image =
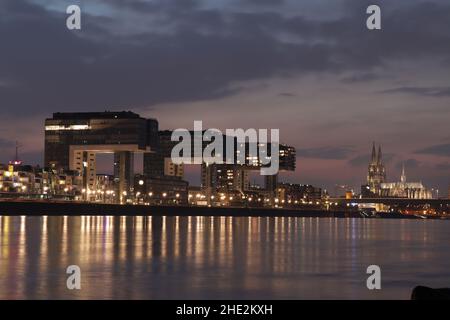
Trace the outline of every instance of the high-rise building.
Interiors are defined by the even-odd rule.
[[[183,180],[184,174],[184,164],[174,164],[171,157],[171,153],[173,148],[177,142],[171,141],[171,137],[172,131],[165,130],[163,131],[159,131],[157,143],[156,152],[152,153],[148,153],[144,154],[144,175],[151,177],[157,177],[168,176],[177,177]]]
[[[145,195],[144,199],[153,204],[186,204],[188,195],[188,182],[184,180],[184,164],[174,164],[171,157],[172,148],[178,143],[171,140],[172,131],[167,130],[157,132],[156,147],[154,153],[144,153],[144,168],[143,172],[142,185],[136,188],[142,190],[141,193]]]
[[[145,119],[132,112],[107,112],[54,113],[52,118],[45,120],[45,165],[51,168],[61,168],[67,170],[77,170],[83,177],[83,182],[87,193],[95,188],[96,178],[96,153],[114,153],[114,169],[117,193],[121,198],[121,202],[132,191],[134,174],[133,169],[133,157],[134,153],[154,152],[156,145],[158,129],[158,122],[153,119]]]
[[[245,168],[240,165],[218,164],[207,164],[203,163],[201,168],[202,176],[202,186],[205,188],[211,187],[213,193],[222,192],[228,193],[233,191],[246,192],[249,188],[249,178],[248,171],[243,169]]]

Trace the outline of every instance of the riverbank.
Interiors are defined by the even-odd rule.
[[[358,212],[330,211],[313,209],[303,210],[262,208],[209,207],[205,206],[178,206],[128,205],[95,203],[73,202],[33,201],[13,201],[0,201],[0,215],[16,215],[39,216],[45,215],[54,216],[66,215],[68,216],[89,215],[108,216],[112,215],[129,216],[258,216],[291,217],[295,216],[310,217],[360,217]]]
[[[69,202],[35,201],[30,201],[8,200],[9,201],[0,201],[0,215],[6,215],[15,216],[19,215],[34,216],[78,216],[83,215],[114,216],[225,216],[276,217],[326,217],[349,218],[367,218],[356,211],[322,210],[315,209],[257,208],[213,207],[193,206],[160,206],[105,204],[99,203]],[[391,213],[387,214],[380,214],[374,218],[395,218],[420,219],[420,217],[403,215],[398,213]]]

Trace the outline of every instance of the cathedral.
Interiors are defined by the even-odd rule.
[[[432,194],[430,190],[426,189],[421,182],[407,182],[404,165],[403,166],[400,181],[396,182],[386,182],[386,170],[382,160],[381,146],[380,145],[377,152],[374,142],[372,149],[372,153],[368,169],[367,184],[362,186],[361,193],[363,197],[392,197],[403,198],[424,199],[428,199],[432,198]]]
[[[386,182],[386,172],[385,167],[383,163],[382,158],[381,145],[378,149],[378,154],[376,151],[375,143],[373,143],[371,158],[368,169],[367,182],[367,188],[371,194],[376,195],[381,195],[381,190],[380,188],[382,183]]]
[[[431,199],[432,195],[431,191],[425,188],[421,182],[407,182],[406,177],[404,164],[402,168],[402,173],[399,182],[383,183],[381,185],[381,197],[397,197],[401,198],[422,199]]]

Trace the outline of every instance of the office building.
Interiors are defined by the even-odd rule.
[[[153,152],[156,147],[158,136],[158,124],[156,120],[143,118],[132,112],[107,112],[54,113],[52,118],[45,120],[45,165],[55,169],[76,170],[82,175],[84,188],[89,192],[95,190],[96,176],[96,153],[114,153],[114,170],[116,185],[116,191],[122,203],[132,191],[134,172],[133,173],[134,153],[142,153]]]

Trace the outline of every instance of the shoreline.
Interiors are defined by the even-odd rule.
[[[399,213],[379,214],[373,217],[364,216],[357,211],[330,210],[332,211],[314,209],[260,208],[250,207],[246,208],[234,207],[173,206],[129,205],[76,202],[27,201],[7,200],[9,201],[0,201],[0,215],[7,216],[80,216],[84,215],[99,216],[206,216],[217,217],[221,216],[230,217],[297,217],[352,218],[362,218],[371,219],[375,218],[400,219],[424,219],[424,217],[411,215],[404,215]],[[425,219],[441,219],[441,217],[428,217]]]

